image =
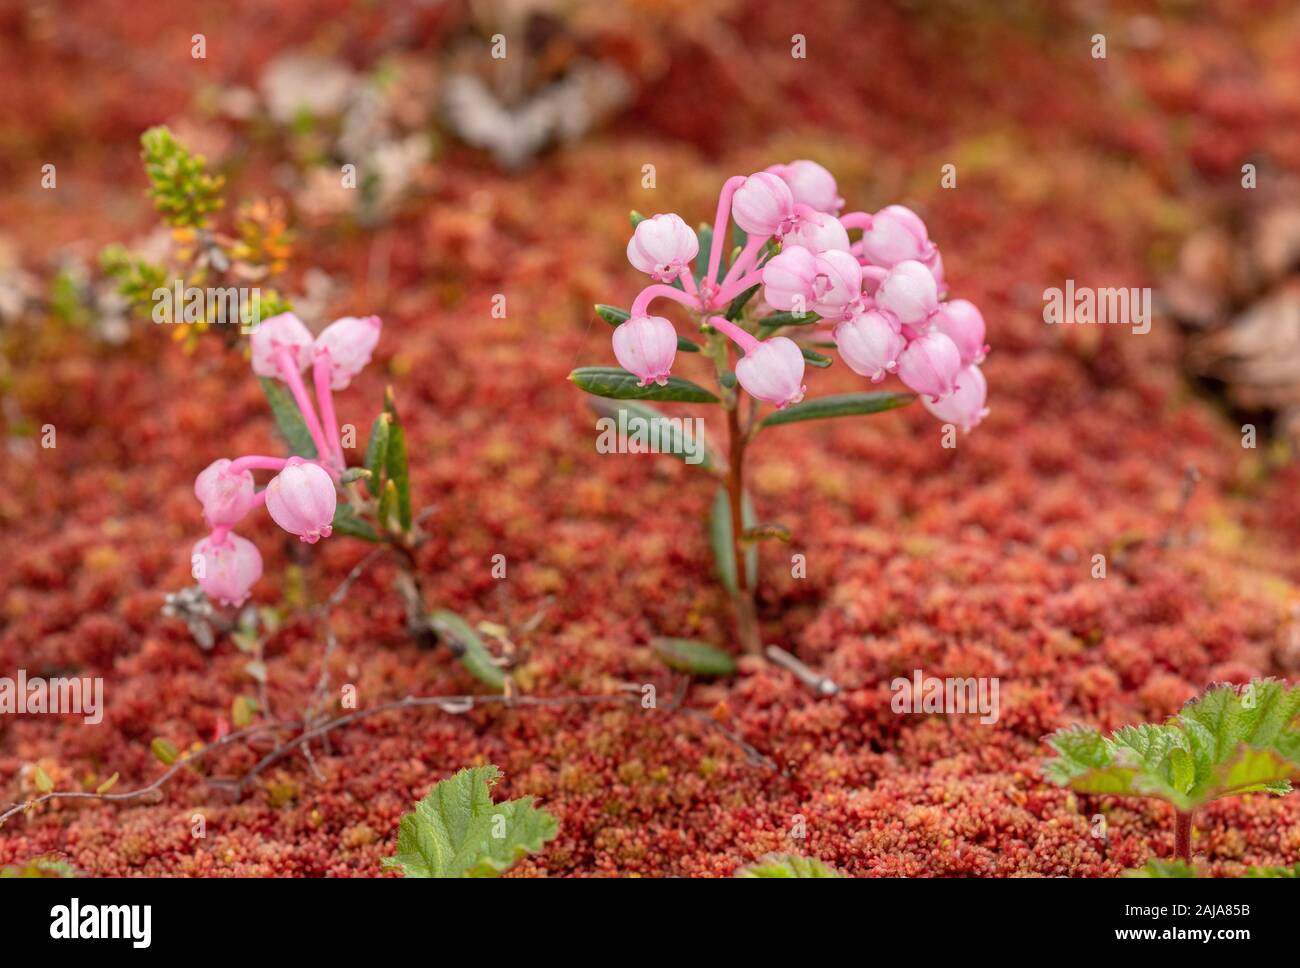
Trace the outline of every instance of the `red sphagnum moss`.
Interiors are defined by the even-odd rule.
[[[1191,395],[1177,372],[1177,334],[1160,318],[1141,339],[1118,327],[1045,327],[1040,292],[1069,278],[1152,285],[1180,236],[1248,156],[1300,169],[1300,102],[1294,85],[1300,12],[1277,2],[1164,22],[1162,43],[1093,64],[1085,37],[1109,24],[1118,49],[1127,19],[967,30],[881,8],[867,20],[851,0],[800,4],[800,25],[817,55],[792,67],[786,7],[755,2],[737,40],[754,52],[756,86],[702,97],[690,70],[675,71],[618,126],[510,178],[462,148],[439,159],[437,190],[379,232],[392,257],[386,285],[368,277],[371,236],[304,237],[300,252],[343,282],[347,309],[381,312],[389,333],[357,391],[366,400],[400,377],[418,506],[434,506],[419,561],[430,598],[475,619],[547,612],[523,646],[522,676],[533,694],[610,690],[622,682],[673,684],[646,644],[653,633],[728,642],[730,621],[704,534],[682,533],[680,521],[701,517],[712,493],[672,460],[599,457],[585,403],[564,377],[578,360],[604,353],[609,331],[589,311],[600,295],[634,285],[623,255],[627,211],[705,210],[722,174],[803,155],[825,161],[856,199],[914,203],[950,247],[949,281],[984,309],[998,348],[988,358],[991,416],[954,451],[937,446],[938,426],[917,406],[883,419],[816,424],[755,445],[752,488],[758,509],[780,507],[809,568],[799,581],[765,548],[760,615],[766,634],[840,682],[841,696],[817,700],[782,670],[747,657],[736,680],[693,686],[688,698],[778,763],[775,776],[696,721],[619,708],[395,712],[340,730],[313,750],[319,778],[301,756],[279,763],[236,805],[202,778],[246,771],[259,752],[235,747],[169,783],[154,803],[56,802],[0,829],[0,865],[52,853],[89,875],[379,875],[401,815],[439,777],[489,761],[504,771],[499,797],[535,794],[560,822],[559,836],[510,875],[723,875],[769,852],[788,851],[795,816],[807,824],[801,849],[852,875],[1116,875],[1174,836],[1160,804],[1071,795],[1041,779],[1042,736],[1076,720],[1106,728],[1166,716],[1210,682],[1300,672],[1298,468],[1258,474],[1261,459],[1213,406]],[[247,684],[245,657],[226,641],[206,655],[160,609],[163,593],[186,585],[196,510],[190,486],[220,440],[226,453],[265,453],[275,442],[260,392],[233,355],[182,355],[162,328],[140,325],[126,348],[101,349],[65,332],[27,337],[7,390],[24,416],[58,427],[58,448],[13,453],[0,463],[0,669],[103,676],[108,714],[94,729],[70,717],[10,717],[0,724],[0,788],[7,803],[31,792],[23,766],[41,761],[59,786],[95,786],[116,771],[127,790],[158,774],[149,741],[207,742]],[[206,2],[209,50],[239,48],[240,58],[194,67],[187,55],[194,14],[151,0],[125,18],[100,5],[76,5],[1,33],[0,83],[25,110],[4,131],[0,208],[31,261],[77,238],[98,246],[151,219],[136,161],[139,131],[186,112],[200,84],[252,84],[261,63],[329,20],[335,4],[297,1],[260,12]],[[337,615],[333,681],[355,683],[362,706],[409,694],[464,693],[475,685],[444,651],[420,652],[405,634],[387,563],[364,576]],[[1298,859],[1300,799],[1255,796],[1209,805],[1198,819],[1195,852],[1215,874]],[[921,666],[928,675],[1001,676],[999,722],[891,714],[888,682]],[[300,616],[266,642],[272,706],[296,716],[314,688],[322,646],[317,628]],[[263,519],[250,528],[268,563],[253,600],[275,604],[296,545]],[[323,598],[367,550],[342,541],[321,543],[306,570],[309,594]],[[369,17],[341,53],[364,63],[381,36]],[[43,195],[28,171],[57,156],[60,191]],[[828,393],[861,388],[840,365],[818,374]],[[491,578],[488,561],[500,552],[512,563],[504,586]],[[253,162],[241,180],[269,186],[271,165]],[[960,190],[939,189],[939,167],[957,164]],[[640,165],[653,160],[660,188],[638,189]],[[1108,816],[1108,842],[1088,835],[1093,814]],[[505,291],[509,317],[491,319],[491,295]],[[1090,577],[1094,553],[1108,555],[1108,578]],[[207,838],[191,838],[193,813],[205,814]],[[1200,481],[1181,507],[1187,466]],[[872,50],[872,70],[842,70]],[[695,123],[669,106],[700,104]]]

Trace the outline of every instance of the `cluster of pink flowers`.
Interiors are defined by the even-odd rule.
[[[344,389],[367,364],[380,336],[381,322],[378,317],[344,317],[333,322],[315,338],[294,314],[283,314],[261,323],[251,336],[252,367],[257,376],[280,379],[287,384],[317,449],[317,460],[252,455],[215,461],[196,477],[194,490],[212,532],[193,546],[194,575],[209,598],[239,607],[262,572],[262,559],[255,545],[231,531],[249,512],[264,503],[272,519],[286,531],[311,544],[330,534],[337,503],[337,483],[346,466],[331,391]],[[277,472],[264,489],[257,491],[252,471],[268,470]],[[319,415],[305,388],[302,374],[311,367]]]
[[[654,298],[670,298],[705,316],[708,323],[735,342],[743,354],[734,372],[741,386],[754,397],[782,408],[803,399],[805,359],[797,343],[781,335],[762,340],[719,315],[734,298],[761,283],[765,303],[774,310],[796,314],[816,313],[830,329],[841,358],[854,372],[878,382],[895,373],[937,418],[969,430],[985,417],[986,382],[979,368],[986,352],[984,319],[974,304],[962,299],[947,301],[942,258],[920,217],[903,206],[891,205],[875,213],[839,213],[844,204],[831,173],[813,161],[800,160],[725,182],[719,200],[707,266],[698,285],[690,266],[700,253],[698,237],[677,214],[659,214],[638,223],[626,251],[632,265],[656,279],[635,298],[628,320],[614,330],[613,347],[620,366],[640,377],[641,386],[666,383],[677,351],[677,335],[670,320],[647,312]],[[748,235],[739,255],[719,282],[718,273],[729,217]],[[767,257],[770,242],[778,243],[779,251]],[[862,233],[851,241],[849,231]]]

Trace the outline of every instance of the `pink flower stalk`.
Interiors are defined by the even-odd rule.
[[[861,268],[854,257],[845,251],[831,250],[817,254],[801,246],[790,246],[768,261],[761,271],[765,301],[778,309],[794,312],[815,312],[826,318],[837,318],[847,315],[852,305],[860,302],[862,287]]]
[[[875,293],[875,300],[880,307],[894,314],[903,324],[918,327],[924,326],[939,306],[937,287],[934,277],[922,263],[911,259],[896,264],[881,281]]]
[[[887,312],[868,308],[835,325],[833,337],[841,357],[853,372],[869,378],[874,382],[880,382],[889,374],[898,372],[899,358],[907,344],[898,319]]]
[[[627,246],[627,259],[637,269],[664,283],[671,283],[686,271],[699,252],[699,244],[696,234],[677,214],[656,214],[638,223]]]
[[[262,559],[255,545],[239,536],[218,528],[209,536],[199,540],[192,549],[194,575],[203,591],[211,598],[223,604],[238,607],[247,600],[252,586],[262,575]]]
[[[369,362],[380,337],[382,325],[380,317],[373,315],[365,317],[343,317],[332,322],[316,338],[313,345],[313,359],[317,360],[324,354],[328,354],[330,381],[329,388],[335,391],[345,389],[351,381]]]
[[[836,179],[824,166],[809,160],[797,160],[785,165],[774,165],[768,168],[767,172],[778,175],[789,187],[795,201],[806,205],[819,212],[836,215],[844,205],[844,199],[838,195]]]
[[[935,247],[928,237],[928,232],[924,223],[912,210],[900,205],[890,205],[871,216],[866,222],[860,243],[861,251],[870,262],[889,269],[906,260],[927,261],[933,254]]]
[[[939,332],[931,331],[912,338],[899,356],[898,363],[898,375],[907,386],[919,394],[927,396],[934,402],[944,399],[956,390],[956,378],[962,366],[959,352],[955,343],[947,336]]]
[[[985,342],[986,326],[980,310],[968,300],[956,299],[942,304],[932,318],[932,328],[952,339],[958,348],[963,367],[982,362],[989,348]]]
[[[259,376],[267,378],[285,378],[281,368],[281,349],[288,350],[291,364],[299,373],[310,364],[313,338],[310,332],[298,317],[291,313],[284,313],[261,322],[250,336],[253,371]]]
[[[795,226],[798,217],[796,213],[796,202],[790,188],[782,178],[769,172],[759,172],[749,176],[735,192],[732,198],[732,214],[735,221],[745,232],[752,235],[781,237]]]
[[[640,386],[646,386],[653,381],[661,386],[666,384],[677,350],[677,335],[674,327],[668,319],[658,316],[640,316],[625,321],[613,331],[613,349],[620,366],[640,377]]]
[[[196,477],[193,491],[203,507],[204,517],[212,528],[230,528],[239,522],[258,503],[253,476],[248,469],[232,469],[232,461],[224,458],[213,462]]]
[[[745,354],[736,364],[735,373],[737,380],[745,390],[757,399],[774,404],[780,409],[802,400],[806,389],[802,382],[806,362],[798,345],[786,337],[774,337],[761,342],[748,332],[719,315],[708,319],[709,324],[732,339]]]
[[[969,365],[957,375],[957,388],[950,396],[937,402],[923,397],[922,403],[930,413],[943,422],[953,423],[966,432],[978,425],[990,411],[985,405],[987,394],[987,383],[978,365]]]
[[[281,472],[271,481],[266,490],[267,509],[274,521],[283,529],[299,536],[302,541],[314,543],[321,538],[330,536],[337,503],[337,496],[333,480],[330,475],[317,464],[308,462],[299,457],[291,457]]]
[[[807,214],[793,231],[786,234],[783,241],[783,248],[794,246],[803,246],[816,254],[832,250],[850,252],[850,243],[847,231],[839,220],[834,215],[824,212],[814,211]]]

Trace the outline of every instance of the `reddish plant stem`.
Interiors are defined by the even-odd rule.
[[[1190,866],[1192,862],[1191,843],[1192,825],[1193,815],[1191,811],[1176,810],[1175,840],[1175,855]]]

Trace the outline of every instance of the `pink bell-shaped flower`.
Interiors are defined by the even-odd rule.
[[[935,401],[942,400],[955,390],[957,374],[961,369],[961,358],[955,343],[947,336],[941,333],[930,331],[910,340],[898,358],[898,375],[910,389]]]
[[[284,313],[259,323],[250,336],[252,366],[255,374],[261,377],[282,378],[279,368],[278,353],[279,348],[288,348],[293,363],[301,371],[311,364],[313,339],[310,332],[298,317],[291,313]]]
[[[862,288],[862,276],[861,267],[856,258],[846,251],[834,249],[818,254],[815,261],[817,271],[812,284],[814,310],[825,319],[841,318],[850,312],[853,306],[861,302]]]
[[[232,462],[228,459],[222,458],[209,465],[195,478],[194,491],[203,508],[203,513],[209,525],[214,528],[229,528],[238,523],[255,504],[255,485],[253,476],[249,470],[232,474],[228,469]]]
[[[840,356],[853,371],[876,382],[882,381],[888,374],[897,372],[899,365],[898,360],[907,343],[901,331],[901,325],[893,315],[877,309],[869,309],[855,314],[835,326],[834,337]]]
[[[802,246],[815,253],[820,253],[832,250],[850,252],[850,243],[847,231],[837,217],[828,213],[819,211],[806,214],[795,229],[783,237],[783,248]]]
[[[640,377],[640,386],[646,386],[651,382],[666,385],[677,350],[677,334],[670,321],[661,316],[642,316],[625,321],[615,329],[613,336],[613,349],[620,366]]]
[[[677,214],[657,214],[638,223],[627,246],[627,256],[630,263],[637,269],[664,283],[674,282],[699,253],[698,237]]]
[[[844,205],[844,199],[838,195],[836,179],[824,166],[810,160],[797,160],[785,165],[775,165],[768,168],[768,172],[778,175],[789,186],[795,202],[804,204],[818,211],[836,215]]]
[[[215,533],[198,541],[192,548],[192,573],[207,596],[223,604],[238,607],[247,600],[252,586],[261,576],[263,566],[259,551],[251,542],[235,534],[226,532]]]
[[[329,474],[317,464],[308,462],[299,457],[292,457],[276,477],[272,479],[266,490],[266,504],[269,514],[280,527],[309,543],[314,543],[321,538],[330,536],[337,502],[335,485]]]
[[[814,312],[826,318],[839,318],[861,297],[861,268],[852,254],[838,249],[816,254],[801,246],[788,246],[767,262],[762,270],[765,301],[775,308],[795,313]]]
[[[779,408],[802,401],[806,388],[802,382],[806,362],[798,345],[788,338],[777,336],[752,345],[736,365],[735,372],[737,380],[746,391],[758,399],[775,405]]]
[[[896,264],[883,279],[875,293],[875,300],[880,307],[892,313],[904,324],[916,327],[924,325],[938,307],[937,287],[933,274],[919,261],[908,260]]]
[[[956,378],[957,388],[951,395],[937,402],[923,397],[921,402],[929,412],[941,421],[954,424],[966,432],[978,425],[990,411],[985,405],[987,394],[987,383],[978,365],[970,365],[961,370]]]
[[[368,364],[379,339],[382,325],[380,317],[372,315],[367,317],[344,317],[336,320],[324,329],[314,342],[314,354],[319,355],[322,350],[328,351],[330,366],[330,389],[339,390],[346,388],[354,377]]]
[[[934,247],[928,237],[928,233],[923,221],[912,210],[900,205],[891,205],[872,215],[869,227],[865,229],[861,241],[861,247],[865,256],[874,264],[889,268],[907,260],[926,261],[932,254]]]
[[[980,310],[968,300],[958,299],[941,304],[931,319],[932,329],[950,337],[958,348],[963,366],[982,362],[988,349],[985,342],[986,326]]]
[[[795,216],[795,200],[785,181],[778,176],[769,172],[759,172],[749,176],[736,191],[732,199],[732,213],[736,223],[749,234],[759,236],[779,236],[793,227]]]

